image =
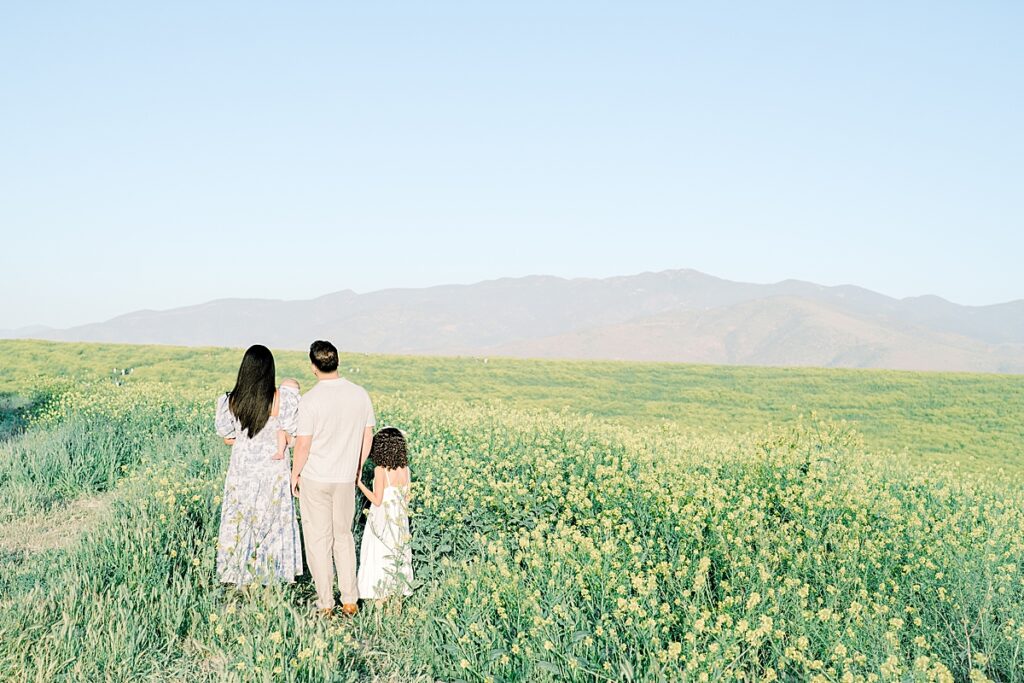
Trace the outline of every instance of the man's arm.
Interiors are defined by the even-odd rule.
[[[308,459],[312,440],[312,435],[300,435],[296,437],[294,447],[291,480],[291,485],[293,496],[298,496],[298,488],[300,475]]]
[[[361,479],[363,467],[371,449],[376,421],[375,412],[370,397],[364,392],[366,403],[365,427],[359,462],[358,478]]]
[[[358,472],[357,476],[361,478],[362,470],[372,445],[373,435],[373,426],[365,426],[360,456]]]

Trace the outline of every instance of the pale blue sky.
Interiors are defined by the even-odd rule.
[[[688,266],[726,278],[765,282],[794,277],[828,284],[855,283],[896,296],[936,293],[961,303],[983,304],[1024,297],[1024,105],[1024,4],[1016,2],[780,3],[519,2],[259,3],[9,3],[0,13],[0,329],[40,323],[66,327],[141,308],[164,308],[224,297],[309,298],[348,287],[360,291],[525,275],[603,276]]]

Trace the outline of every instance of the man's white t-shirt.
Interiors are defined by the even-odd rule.
[[[301,398],[299,403],[296,435],[301,436],[313,436],[308,459],[301,473],[301,478],[323,483],[355,483],[365,427],[375,426],[375,416],[369,395],[362,387],[342,378],[321,380]]]

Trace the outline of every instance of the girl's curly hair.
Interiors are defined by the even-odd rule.
[[[408,466],[406,442],[404,436],[400,430],[394,427],[384,427],[374,435],[369,456],[375,465],[389,469],[395,469]]]

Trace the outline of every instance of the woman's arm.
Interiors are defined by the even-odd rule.
[[[218,399],[215,420],[215,428],[216,432],[223,440],[225,444],[232,445],[235,443],[236,433],[236,427],[234,417],[230,411],[229,402],[229,398],[227,394],[223,394]]]
[[[383,486],[381,481],[382,477],[380,467],[376,467],[374,473],[373,490],[368,489],[360,479],[358,482],[358,486],[365,496],[373,505],[380,506],[383,500]]]

